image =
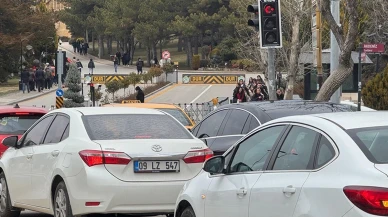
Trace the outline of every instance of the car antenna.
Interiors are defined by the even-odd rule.
[[[17,104],[13,107],[15,108],[19,108],[21,107]]]

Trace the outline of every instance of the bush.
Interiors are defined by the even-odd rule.
[[[386,67],[383,72],[376,75],[373,79],[369,80],[363,88],[362,91],[362,98],[365,106],[378,110],[387,110],[388,108],[388,94],[387,90],[388,84],[388,67]]]
[[[144,94],[145,95],[149,94],[161,88],[170,83],[171,82],[159,82],[154,85],[145,87],[143,90]],[[116,100],[115,99],[115,103],[121,103],[121,101],[126,100],[136,100],[136,97],[137,93],[133,93],[135,94],[130,94],[130,95],[126,97],[122,97]]]
[[[109,94],[112,94],[113,95],[113,99],[115,99],[114,94],[115,96],[115,94],[121,87],[121,86],[120,82],[116,80],[113,80],[105,83],[106,89],[105,91]]]
[[[202,59],[201,61],[200,59],[200,68],[208,67],[210,62],[210,61],[206,59]]]
[[[161,68],[157,67],[151,67],[149,71],[148,72],[153,78],[156,77],[158,77],[162,75],[163,71]]]
[[[217,48],[213,49],[210,53],[210,58],[214,58],[216,56],[220,56],[220,50]]]
[[[193,58],[192,67],[194,70],[198,70],[200,67],[200,55],[193,55]]]

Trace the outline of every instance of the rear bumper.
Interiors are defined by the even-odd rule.
[[[353,207],[351,210],[346,213],[343,217],[376,217],[376,215],[372,215],[365,212],[356,207]]]
[[[174,213],[176,198],[186,181],[158,182],[124,182],[119,180],[114,177],[101,166],[101,168],[92,168],[99,170],[98,173],[95,172],[86,174],[84,170],[76,176],[67,178],[66,183],[74,216],[78,215],[96,213],[114,213],[137,214],[170,214]],[[85,202],[100,202],[100,206],[85,206]]]

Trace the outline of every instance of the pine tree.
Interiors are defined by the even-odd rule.
[[[367,82],[365,86],[362,90],[362,98],[365,105],[366,106],[376,110],[387,110],[388,108],[388,94],[387,90],[388,86],[388,68],[387,66],[383,72],[378,74],[372,79]]]
[[[84,97],[79,93],[81,90],[81,75],[77,68],[76,64],[72,63],[73,64],[70,64],[68,72],[66,77],[65,84],[68,88],[68,90],[64,92],[64,97],[69,100],[65,100],[64,105],[63,107],[67,108],[78,107],[84,107]]]

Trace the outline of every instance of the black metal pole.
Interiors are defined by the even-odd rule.
[[[95,106],[95,88],[93,84],[92,91],[92,95],[91,93],[92,98],[92,102],[94,108]]]
[[[359,50],[359,55],[358,72],[358,111],[361,111],[361,91],[362,85],[361,81],[362,77],[361,74],[362,76],[362,53],[363,49],[362,45],[360,45]]]
[[[22,58],[23,48],[22,49],[23,45],[23,40],[21,40],[20,43],[20,82],[22,82],[22,79],[21,74],[23,69],[22,68],[23,62]],[[20,89],[20,83],[19,85],[19,91]]]
[[[84,87],[84,83],[82,81],[81,86],[81,93],[83,97],[84,95],[84,89],[83,91]]]
[[[379,53],[377,56],[375,70],[376,74],[377,73],[379,69],[379,65],[380,57],[381,54]]]

